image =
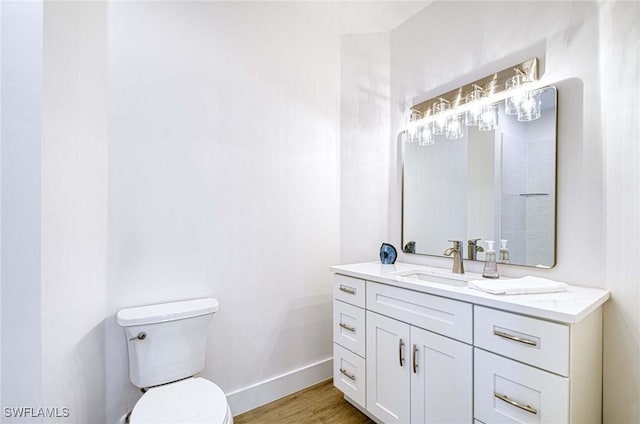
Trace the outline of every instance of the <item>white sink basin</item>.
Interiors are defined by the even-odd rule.
[[[416,270],[411,270],[409,271],[405,271],[394,273],[395,276],[402,280],[410,280],[422,282],[427,282],[452,286],[465,287],[468,285],[467,279],[462,275],[450,274],[452,275],[445,275],[433,273],[428,271]]]

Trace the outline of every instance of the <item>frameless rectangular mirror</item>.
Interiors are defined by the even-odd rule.
[[[445,249],[451,245],[448,240],[462,240],[465,245],[464,259],[484,260],[484,252],[473,248],[469,241],[478,240],[477,245],[486,249],[485,240],[496,240],[496,253],[500,246],[500,240],[505,240],[508,251],[508,263],[536,267],[551,267],[555,265],[556,151],[556,87],[545,87],[541,93],[541,113],[539,118],[526,122],[518,121],[516,116],[504,114],[504,101],[497,102],[498,122],[495,130],[483,132],[476,126],[465,127],[462,139],[450,140],[442,136],[435,136],[434,144],[424,146],[416,143],[405,143],[404,152],[402,235],[403,252],[441,256]]]

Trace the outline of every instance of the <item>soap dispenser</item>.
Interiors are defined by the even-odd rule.
[[[499,278],[496,260],[496,253],[494,249],[494,241],[488,240],[484,242],[486,242],[488,246],[485,256],[485,261],[483,270],[482,275],[485,278],[495,279]]]
[[[509,264],[509,251],[507,247],[507,240],[505,239],[501,239],[500,242],[501,242],[501,246],[499,251],[498,262],[500,263]]]

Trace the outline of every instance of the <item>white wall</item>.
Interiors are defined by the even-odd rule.
[[[388,161],[376,155],[385,150],[388,130],[388,34],[367,36],[366,44],[346,42],[342,51],[340,35],[352,27],[359,31],[386,31],[425,4],[419,2],[336,5],[315,3],[102,3],[53,2],[24,4],[29,23],[3,3],[2,81],[3,107],[20,96],[25,106],[2,116],[2,202],[13,206],[2,210],[2,369],[3,405],[69,408],[68,422],[116,422],[130,410],[141,393],[128,382],[125,339],[113,316],[121,307],[203,296],[216,296],[222,305],[211,326],[207,368],[204,373],[231,394],[232,407],[248,408],[330,375],[331,337],[331,289],[327,266],[339,262],[340,200],[338,181],[340,131],[352,125],[340,115],[340,84],[349,81],[372,92],[359,100],[357,116],[378,124],[365,177],[374,176],[377,183],[371,203],[385,202],[389,178],[377,169]],[[358,235],[367,233],[376,244],[366,258],[376,258],[378,245],[386,231],[387,214],[383,211],[373,220],[378,236],[363,228],[348,236],[358,244],[354,251],[367,244]],[[340,62],[351,47],[363,54],[346,65],[370,79],[364,84],[340,71]],[[23,225],[28,229],[22,245],[13,245]],[[345,151],[362,149],[363,137]],[[27,81],[12,87],[7,81]]]
[[[2,394],[3,406],[68,407],[68,422],[116,422],[130,410],[141,393],[129,383],[123,331],[115,325],[114,312],[126,306],[205,296],[216,296],[222,305],[211,326],[206,376],[215,381],[244,408],[330,375],[331,337],[331,287],[327,267],[338,262],[339,219],[338,160],[340,64],[340,35],[300,16],[310,14],[300,5],[294,14],[283,4],[166,3],[142,4],[52,2],[43,7],[36,3],[15,9],[3,2],[2,89],[2,204],[2,242]],[[307,367],[313,371],[261,389],[246,387]]]
[[[605,205],[606,263],[606,286],[612,293],[612,298],[605,306],[605,325],[604,329],[605,357],[604,381],[605,423],[640,422],[640,325],[640,291],[638,283],[640,276],[640,176],[640,150],[638,143],[640,136],[640,33],[640,3],[605,3],[600,8],[599,20],[600,82],[601,93],[600,108],[602,127],[600,135],[603,141],[603,162],[605,170],[605,189],[603,201]]]
[[[344,35],[341,41],[341,59],[340,162],[340,263],[349,263],[378,260],[380,244],[387,241],[387,226],[389,211],[387,199],[389,187],[388,163],[389,107],[390,90],[389,77],[389,34],[381,33]]]
[[[107,83],[106,4],[98,2],[47,2],[44,6],[44,17],[42,159],[42,238],[41,242],[42,344],[43,406],[69,408],[69,423],[105,423],[104,393],[105,389],[105,345],[103,320],[106,315],[107,294],[106,277],[107,215]]]
[[[391,32],[391,141],[400,129],[404,105],[428,98],[534,56],[543,58],[544,81],[558,86],[558,157],[557,266],[547,271],[501,265],[502,274],[516,276],[532,274],[583,285],[611,289],[613,298],[605,308],[605,351],[604,422],[640,422],[640,365],[637,360],[640,352],[640,299],[638,290],[640,242],[638,226],[640,192],[637,118],[640,114],[638,102],[638,32],[639,4],[628,2],[601,3],[571,2],[435,2]],[[390,239],[400,243],[400,170],[395,160],[391,166],[396,178],[391,188]],[[400,259],[450,267],[450,259],[404,256]],[[453,21],[462,31],[447,31]],[[469,264],[472,271],[482,265]]]
[[[339,244],[338,139],[339,135],[340,41],[338,35],[327,31],[308,20],[301,20],[282,3],[121,3],[109,4],[108,28],[110,101],[108,165],[109,229],[105,372],[108,422],[129,410],[140,395],[128,382],[125,339],[113,316],[122,307],[206,296],[216,297],[221,304],[210,329],[206,375],[229,393],[331,357],[331,290],[328,266],[338,261]]]
[[[1,271],[2,375],[1,397],[4,407],[21,407],[42,404],[41,380],[41,288],[40,247],[41,139],[42,57],[42,2],[3,2],[0,28],[2,32],[2,68],[1,83],[2,99],[1,156],[2,208],[1,212],[2,248],[0,266]],[[6,419],[3,409],[2,422],[25,422],[22,418],[10,417]]]

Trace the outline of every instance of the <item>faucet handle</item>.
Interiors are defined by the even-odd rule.
[[[447,240],[452,243],[453,243],[453,247],[457,249],[460,249],[462,245],[462,241],[458,240]]]
[[[470,239],[468,240],[468,244],[473,245],[477,245],[477,242],[482,239],[478,238],[475,238],[477,239]]]

